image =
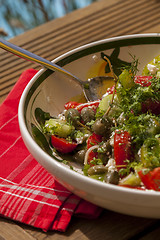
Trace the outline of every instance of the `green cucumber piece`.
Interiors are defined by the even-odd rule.
[[[119,75],[119,80],[124,88],[125,90],[130,89],[135,86],[135,83],[131,73],[126,69],[122,70],[124,71]]]
[[[73,130],[75,129],[74,126],[69,125],[66,121],[57,119],[52,119],[52,118],[50,119],[45,122],[44,131],[50,134],[51,135],[57,135],[57,136],[65,138],[70,135]]]

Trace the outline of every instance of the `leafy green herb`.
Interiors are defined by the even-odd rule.
[[[103,165],[103,161],[102,160],[97,158],[92,158],[94,159],[89,162],[93,165]]]
[[[36,108],[35,111],[35,116],[37,121],[40,125],[42,128],[46,120],[48,120],[50,118],[50,114],[46,112],[45,112],[40,108]]]
[[[121,69],[125,69],[131,72],[133,76],[137,74],[138,69],[139,61],[136,57],[135,55],[128,54],[131,56],[132,60],[132,61],[130,65],[126,65]]]
[[[85,166],[84,164],[83,171],[84,175],[87,176],[88,176],[88,170],[90,167],[89,163],[88,165],[87,163]]]
[[[63,160],[62,162],[63,164],[68,165],[68,161],[67,160]]]
[[[46,138],[42,132],[33,124],[31,125],[32,129],[32,133],[35,140],[38,145],[46,152],[51,156],[53,156],[51,148],[50,149],[49,144]]]

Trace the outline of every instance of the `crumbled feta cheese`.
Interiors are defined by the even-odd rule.
[[[158,69],[155,65],[149,64],[148,63],[147,67],[150,73],[153,74],[157,74],[155,73],[159,70]]]
[[[106,166],[108,169],[108,171],[112,171],[116,170],[116,163],[114,159],[112,158],[110,159],[109,160]]]
[[[113,148],[114,146],[114,135],[112,133],[112,136],[110,138],[110,144]]]
[[[98,56],[97,55],[93,55],[93,57],[92,58],[95,63],[98,62]]]

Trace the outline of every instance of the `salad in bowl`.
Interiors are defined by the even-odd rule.
[[[56,116],[51,116],[40,108],[36,108],[35,114],[40,125],[40,130],[45,136],[48,141],[48,144],[51,151],[60,154],[64,160],[63,162],[72,166],[71,162],[77,162],[82,165],[84,175],[104,182],[121,186],[144,190],[151,189],[156,191],[160,191],[160,97],[160,56],[156,57],[149,63],[145,67],[141,75],[137,75],[138,63],[134,56],[131,64],[127,64],[118,69],[119,76],[114,71],[110,61],[104,53],[101,53],[109,66],[111,75],[113,76],[113,86],[107,89],[102,98],[92,102],[81,103],[74,101],[67,102],[64,106],[64,111]],[[33,133],[38,130],[33,125]]]

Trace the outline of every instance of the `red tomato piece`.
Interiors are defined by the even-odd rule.
[[[70,142],[68,141],[64,138],[60,138],[54,135],[52,135],[51,138],[51,142],[54,148],[58,151],[62,153],[67,153],[71,152],[76,148],[78,144],[75,142]]]
[[[140,176],[141,180],[147,189],[151,189],[153,190],[160,191],[160,167],[159,167],[157,168],[156,168],[153,170],[145,173],[145,169],[142,170],[138,172],[139,176]]]
[[[135,83],[140,85],[144,87],[147,87],[151,85],[151,81],[150,81],[152,78],[152,76],[136,76],[135,75],[134,80]]]
[[[108,95],[113,94],[115,87],[115,85],[111,86],[113,87],[108,88],[105,95]],[[116,93],[116,90],[115,91]]]
[[[97,101],[93,101],[84,103],[80,103],[72,101],[68,102],[64,105],[65,109],[67,110],[71,108],[76,108],[80,113],[81,111],[84,107],[92,107],[93,110],[96,110],[99,104],[100,100],[95,100]]]
[[[147,189],[144,187],[137,186],[125,185],[119,185],[117,186],[124,187],[138,190],[143,190],[143,191]]]
[[[66,110],[71,109],[69,108],[74,108],[79,105],[80,105],[80,103],[73,101],[69,101],[71,102],[67,102],[64,106]]]
[[[102,140],[102,136],[98,135],[94,133],[88,138],[87,143],[87,149],[88,149],[93,146],[99,144]]]
[[[82,109],[86,107],[90,107],[94,110],[96,111],[96,110],[99,105],[100,100],[95,100],[97,101],[94,101],[83,103],[80,104],[75,107],[77,110],[81,112]]]
[[[87,143],[87,149],[88,149],[93,146],[99,144],[102,140],[102,136],[98,135],[94,133],[88,138]],[[98,153],[93,151],[92,151],[89,153],[88,162],[91,166],[93,164],[90,164],[91,160],[93,160],[93,159],[98,157]]]
[[[156,101],[154,101],[151,99],[147,99],[146,101],[142,102],[142,106],[141,109],[142,113],[145,113],[149,111],[154,114],[157,115],[159,115],[160,113],[160,102]],[[135,76],[134,79],[135,83],[141,85],[143,87],[148,87],[152,84],[151,83],[152,76]]]
[[[142,102],[141,107],[142,114],[143,113],[145,113],[149,111],[153,114],[158,115],[160,114],[160,102],[156,101],[154,101],[151,99],[147,99],[146,101]]]
[[[126,165],[125,159],[126,160],[131,158],[131,138],[130,134],[126,131],[121,130],[117,130],[115,131],[114,140],[114,156],[116,163],[116,165]]]

